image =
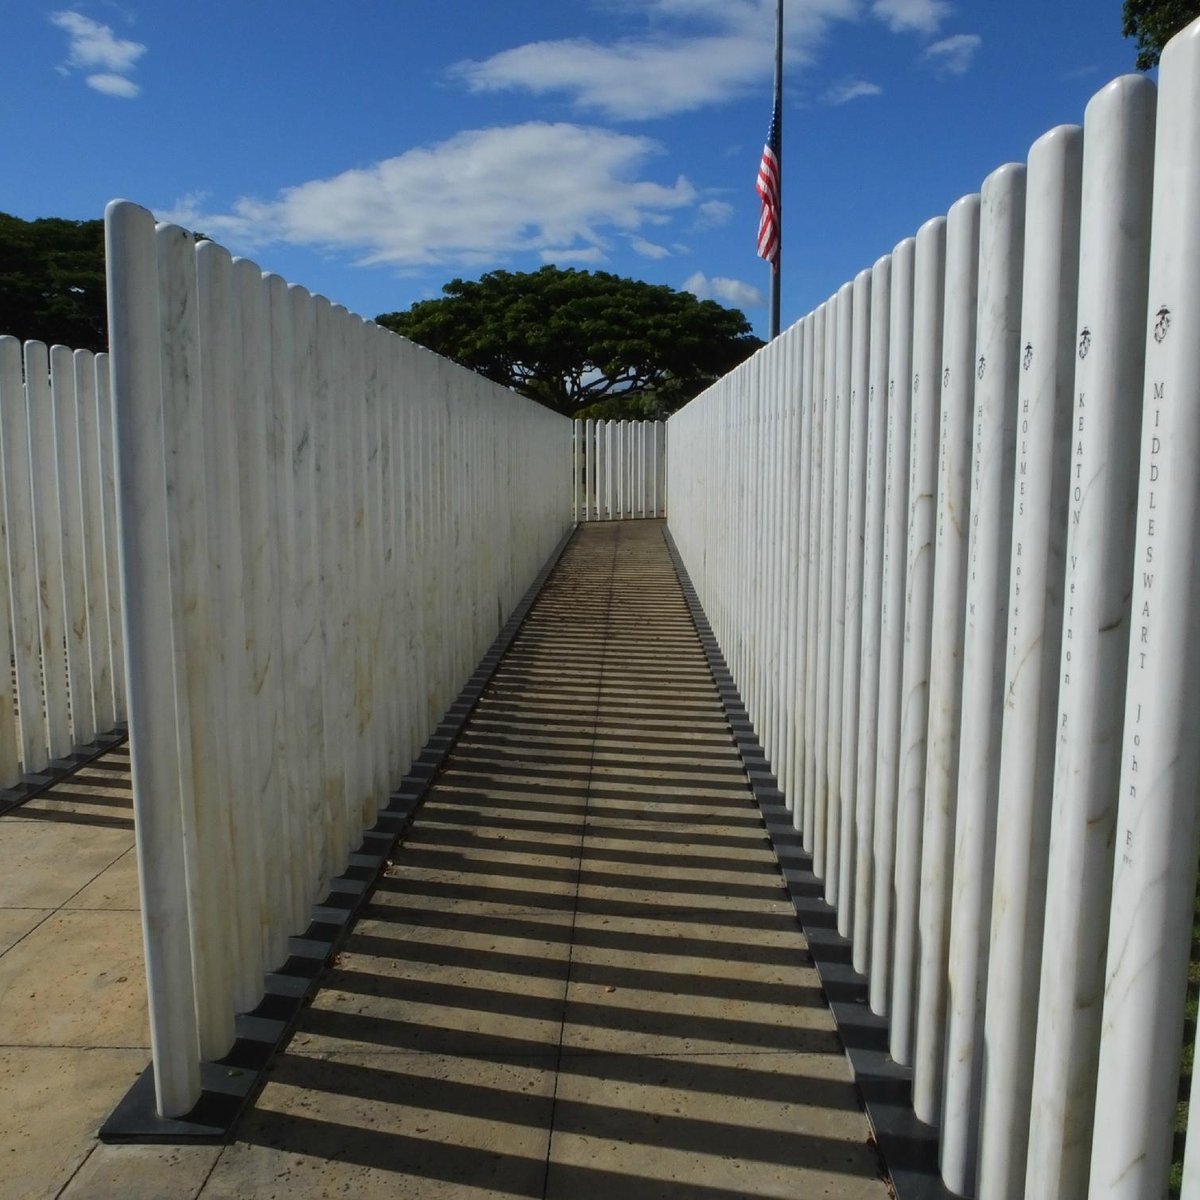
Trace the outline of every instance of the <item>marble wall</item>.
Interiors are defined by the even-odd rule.
[[[939,1130],[942,1177],[955,1194],[991,1198],[1164,1196],[1177,1098],[1200,825],[1200,358],[1200,21],[1166,48],[1158,88],[1143,76],[1120,77],[1094,96],[1081,125],[1060,126],[924,227],[668,421],[668,522],[815,866],[876,1013],[889,1017],[891,1058],[912,1069],[915,1114]],[[1200,1124],[1189,1141],[1183,1195],[1200,1197]]]
[[[0,480],[5,518],[0,535],[0,663],[11,661],[14,687],[0,686],[0,788],[17,788],[24,775],[35,775],[117,727],[126,718],[112,449],[113,439],[107,355],[0,337]]]
[[[576,522],[603,520],[655,518],[663,516],[665,511],[665,422],[587,420],[574,421],[574,510]]]
[[[234,1015],[252,1009],[264,992],[264,974],[286,960],[289,935],[300,934],[425,742],[572,521],[571,422],[243,260],[124,201],[107,210],[111,354],[133,776],[157,1102],[164,1117],[188,1112],[199,1095],[199,1063],[223,1056],[234,1041]]]

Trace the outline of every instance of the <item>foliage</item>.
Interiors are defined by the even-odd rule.
[[[1136,65],[1139,70],[1148,70],[1158,64],[1162,50],[1171,37],[1200,15],[1200,0],[1124,0],[1122,33],[1126,37],[1135,37],[1138,51]]]
[[[103,220],[79,221],[51,218],[28,221],[0,212],[0,334],[97,351],[107,349],[107,328]]]
[[[418,302],[407,311],[380,315],[377,322],[565,415],[660,416],[677,409],[761,346],[742,313],[670,288],[608,274],[547,266],[533,273],[491,272],[477,281],[453,280],[443,287],[444,298]]]

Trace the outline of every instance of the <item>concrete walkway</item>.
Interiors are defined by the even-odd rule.
[[[0,1197],[129,1198],[552,1197],[556,1200],[735,1200],[746,1197],[885,1197],[887,1192],[841,1049],[672,570],[658,521],[582,527],[544,589],[348,942],[232,1144],[221,1147],[102,1147],[77,1130],[71,1151],[44,1157],[40,1180],[28,1147],[5,1133]],[[10,1055],[12,998],[27,986],[42,995],[42,1022],[55,1004],[53,929],[44,953],[11,960],[21,941],[0,959],[0,1053]],[[130,1058],[111,1060],[114,1104],[146,1057],[115,1041]],[[36,1090],[40,1105],[70,1104],[69,1076]],[[22,1111],[21,1084],[4,1092],[6,1119]],[[83,846],[95,829],[64,824]],[[48,901],[29,899],[32,911],[53,913]],[[95,956],[82,966],[97,987]],[[23,1164],[20,1187],[5,1166]],[[34,1125],[26,1142],[51,1136]],[[0,822],[0,855],[9,827]]]
[[[95,1130],[145,1067],[149,1052],[128,752],[121,746],[43,795],[0,817],[0,1196],[5,1200],[35,1200],[56,1195],[95,1146]]]

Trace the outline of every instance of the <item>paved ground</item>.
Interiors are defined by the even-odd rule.
[[[0,820],[0,1113],[0,1197],[129,1198],[524,1197],[582,1200],[735,1200],[746,1197],[886,1197],[843,1056],[677,587],[657,521],[583,527],[544,590],[351,938],[230,1146],[154,1148],[98,1146],[91,1134],[147,1060],[129,820],[117,755],[95,767],[113,803],[99,814],[56,799]]]
[[[22,1200],[55,1196],[93,1148],[95,1130],[145,1066],[149,1051],[127,750],[123,747],[90,765],[45,796],[0,817],[0,1198]]]

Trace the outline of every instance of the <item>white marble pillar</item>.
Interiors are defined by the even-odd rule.
[[[581,489],[582,493],[579,520],[584,521],[595,519],[596,511],[595,498],[596,494],[595,483],[595,421],[589,417],[583,424],[582,442],[579,452],[579,470],[581,474]]]
[[[775,748],[772,766],[782,791],[788,768],[788,733],[791,723],[790,707],[791,699],[787,686],[790,640],[789,607],[794,601],[794,584],[792,504],[792,474],[795,464],[792,442],[794,431],[794,413],[788,393],[789,346],[782,340],[774,352],[772,388],[775,406],[775,432],[774,463],[777,542],[773,611],[773,652],[771,661],[774,696],[773,740]]]
[[[608,518],[607,485],[607,423],[602,420],[596,420],[595,427],[594,466],[596,477],[596,520],[604,520]]]
[[[807,712],[808,608],[810,570],[809,543],[810,478],[813,440],[810,407],[810,373],[813,315],[809,314],[798,323],[794,351],[794,386],[797,410],[799,453],[797,468],[795,513],[796,535],[795,597],[793,622],[794,658],[791,677],[792,709],[790,785],[793,828],[801,832],[805,827],[806,716]]]
[[[895,924],[889,1035],[891,1056],[896,1062],[911,1066],[913,1059],[918,941],[917,917],[926,777],[925,769],[932,625],[942,619],[932,605],[939,418],[942,366],[943,315],[945,284],[946,218],[934,217],[917,232],[915,259],[911,410],[910,414],[904,633],[901,675],[901,713],[897,797],[895,881]]]
[[[625,495],[622,515],[624,519],[630,519],[635,516],[636,498],[636,438],[638,422],[628,420],[623,423],[624,446],[623,453],[623,471],[625,482]]]
[[[290,636],[294,614],[293,592],[296,587],[296,522],[290,495],[293,479],[289,405],[294,392],[292,327],[286,282],[275,275],[266,277],[268,379],[267,384],[267,434],[273,492],[270,501],[275,517],[278,603],[272,649],[277,661],[272,701],[277,705],[278,717],[275,732],[274,752],[279,758],[280,785],[286,804],[284,836],[287,844],[286,864],[293,907],[290,915],[292,929],[301,926],[308,900],[309,837],[302,804],[307,781],[299,763],[301,747],[291,741],[303,720],[302,696],[295,654]]]
[[[1045,897],[1057,708],[1071,433],[1071,396],[1075,357],[1075,315],[1078,280],[1082,128],[1062,125],[1035,141],[1028,159],[1021,345],[1006,665],[1000,771],[1000,835],[996,844],[984,1037],[986,1046],[979,1170],[980,1200],[1023,1197]]]
[[[869,993],[871,1010],[883,1016],[889,1013],[892,968],[895,832],[901,704],[908,477],[909,459],[908,453],[911,388],[913,289],[915,239],[907,238],[892,251],[886,411],[887,434],[880,615],[879,688],[873,845],[874,869]]]
[[[784,553],[786,548],[786,535],[783,520],[782,486],[785,479],[780,456],[784,446],[782,398],[779,380],[780,346],[775,346],[767,359],[765,384],[769,418],[766,448],[766,479],[769,517],[768,568],[765,592],[766,640],[762,652],[766,674],[768,760],[777,778],[782,774],[782,758],[780,748],[780,670],[782,657],[780,639],[783,592]]]
[[[417,373],[405,363],[418,352],[411,343],[401,340],[391,346],[393,379],[390,398],[393,453],[393,517],[396,535],[396,568],[393,574],[395,594],[395,618],[398,623],[398,669],[403,677],[415,681],[418,676],[412,612],[414,585],[411,568],[415,543],[411,512],[413,489],[410,386]],[[397,767],[402,776],[420,750],[416,735],[418,699],[408,687],[401,690],[401,717],[403,725],[403,750]],[[501,555],[501,563],[505,564],[506,556]],[[595,470],[596,458],[590,460]]]
[[[799,530],[798,526],[801,440],[802,435],[796,372],[796,350],[802,330],[797,323],[784,332],[781,350],[780,396],[782,408],[782,516],[784,537],[783,570],[780,621],[781,625],[782,653],[780,665],[780,760],[779,783],[787,810],[793,810],[795,783],[795,678],[797,643],[796,617],[799,606]]]
[[[760,351],[748,361],[745,417],[748,437],[746,459],[747,475],[744,546],[746,551],[744,649],[740,676],[743,680],[742,693],[747,705],[747,710],[765,753],[769,756],[770,746],[764,743],[766,724],[763,704],[765,665],[762,660],[764,594],[766,581],[769,531],[766,526],[766,506],[767,488],[764,476],[767,417],[763,372],[766,351]]]
[[[9,335],[0,335],[0,488],[7,489],[7,474],[9,426],[5,417],[11,411],[24,412],[21,343]],[[11,687],[0,688],[0,779],[7,787],[19,783],[21,772],[20,743],[14,692]],[[7,521],[0,524],[0,662],[6,654],[11,661],[14,650],[14,634],[11,611],[4,612],[9,600],[11,583],[9,550],[11,519],[10,512]]]
[[[624,515],[627,520],[636,517],[637,490],[637,476],[636,469],[637,459],[636,436],[638,423],[631,421],[627,421],[625,450],[626,454],[626,475],[627,479],[625,508]]]
[[[829,714],[826,767],[827,789],[825,900],[836,906],[840,887],[841,841],[843,830],[843,800],[841,786],[843,679],[846,631],[847,569],[847,509],[848,505],[851,360],[853,304],[853,284],[848,282],[839,289],[836,299],[837,319],[834,341],[833,392],[834,417],[832,442],[834,454],[832,489],[831,605],[831,634],[827,709]]]
[[[1015,443],[1025,199],[1025,166],[1010,163],[989,174],[981,191],[980,243],[971,480],[957,806],[947,975],[949,1000],[940,1162],[946,1186],[963,1196],[974,1192],[983,1049],[982,1012],[987,980],[987,940],[992,892],[1012,513],[1013,458]]]
[[[53,403],[54,439],[61,531],[62,574],[67,678],[70,707],[70,735],[73,746],[87,745],[94,740],[96,732],[89,652],[84,519],[78,413],[79,403],[73,350],[56,345],[51,350],[51,387]]]
[[[46,747],[50,761],[67,757],[72,748],[67,689],[66,622],[64,610],[64,532],[59,490],[54,408],[46,349],[38,343],[26,344],[26,384],[32,476],[34,537],[40,639],[42,699],[45,713]]]
[[[571,421],[571,517],[577,525],[582,519],[580,513],[582,509],[583,495],[583,420]]]
[[[616,437],[616,421],[605,421],[601,423],[604,431],[603,444],[603,459],[602,476],[604,483],[604,520],[616,519],[615,498],[614,444]]]
[[[196,969],[198,981],[219,980],[224,991],[212,1038],[201,1037],[205,1058],[221,1057],[220,1040],[233,1037],[232,1013],[252,1008],[262,994],[264,918],[260,817],[241,788],[253,750],[246,699],[249,689],[246,661],[246,594],[242,563],[234,390],[240,380],[240,306],[233,285],[233,263],[227,250],[206,240],[195,247],[199,385],[185,406],[172,410],[172,392],[166,396],[168,435],[174,438],[172,459],[181,481],[177,487],[181,567],[180,624],[185,647],[187,692],[180,704],[191,741],[192,798],[195,805],[200,886],[192,893],[196,936],[212,940],[204,955],[214,966]]]
[[[720,638],[726,661],[732,671],[740,669],[743,641],[742,605],[744,598],[740,576],[746,551],[744,529],[745,489],[746,485],[744,447],[746,404],[744,389],[748,364],[743,363],[722,392],[712,418],[712,425],[694,435],[699,439],[692,448],[690,453],[703,457],[698,447],[708,435],[722,447],[723,460],[719,473],[721,506],[717,527],[722,548],[719,554],[721,576]],[[709,477],[706,471],[696,480],[699,491],[707,490]]]
[[[649,495],[653,497],[653,505],[649,516],[661,517],[666,491],[666,421],[655,421],[653,430],[652,455],[650,455],[650,478],[652,482]]]
[[[343,318],[346,361],[340,376],[347,399],[346,462],[349,486],[348,531],[347,546],[349,569],[349,655],[346,666],[351,702],[348,745],[351,751],[351,826],[356,850],[361,829],[373,824],[378,797],[374,790],[376,771],[371,733],[374,704],[370,665],[377,656],[374,646],[374,615],[369,601],[372,583],[368,509],[372,457],[367,446],[372,409],[369,359],[365,344],[365,323],[355,314],[347,312]],[[461,652],[468,635],[465,614],[465,576],[459,561],[468,542],[460,518],[458,485],[465,473],[461,449],[466,413],[451,428],[451,440],[445,462],[443,498],[449,556],[447,588],[444,594],[446,624],[458,618],[444,641],[449,678],[462,677]],[[454,411],[462,412],[465,398],[452,387],[446,390]]]
[[[264,845],[275,836],[287,844],[286,815],[279,783],[279,761],[262,751],[277,744],[274,635],[279,623],[275,573],[279,526],[271,507],[275,490],[268,450],[267,397],[270,346],[266,286],[258,266],[242,258],[233,264],[232,286],[237,294],[238,326],[235,333],[237,360],[240,366],[233,395],[232,425],[236,458],[244,599],[244,708],[248,739],[244,781],[246,804],[258,814],[255,844],[265,885],[260,900],[264,904],[263,965],[269,968],[280,966],[287,956],[286,936],[295,930],[290,919],[296,907],[291,896],[292,878],[288,870],[271,871]]]
[[[1129,626],[1141,405],[1128,402],[1142,388],[1156,92],[1146,77],[1128,75],[1115,81],[1091,99],[1085,118],[1078,306],[1073,351],[1075,372],[1061,666],[1042,964],[1025,1187],[1030,1200],[1082,1200],[1086,1195],[1111,883]]]
[[[1196,881],[1200,776],[1200,707],[1196,703],[1196,681],[1200,674],[1200,607],[1196,603],[1196,532],[1200,518],[1200,294],[1200,23],[1198,19],[1168,43],[1161,60],[1156,136],[1140,472],[1129,656],[1113,883],[1089,1195],[1114,1200],[1164,1194],[1169,1165]]]
[[[625,495],[627,479],[625,446],[626,434],[626,423],[615,419],[609,422],[609,447],[612,497],[611,502],[611,519],[620,520],[624,518]]]
[[[821,406],[822,444],[821,448],[820,511],[818,553],[818,611],[815,682],[814,767],[813,870],[818,879],[824,880],[827,873],[827,831],[829,816],[829,786],[830,678],[835,619],[833,609],[834,538],[834,505],[836,472],[836,362],[838,303],[835,294],[826,302],[820,379],[814,378],[814,393]]]
[[[667,512],[667,492],[669,480],[669,474],[667,458],[668,428],[666,421],[661,421],[656,424],[656,495],[657,509],[656,516],[665,516]]]
[[[928,1125],[940,1123],[946,1025],[946,977],[961,705],[962,668],[974,383],[979,239],[979,196],[961,198],[948,212],[946,228],[946,267],[932,610],[934,614],[930,652],[927,748],[918,921],[919,947],[912,1105],[917,1116]]]
[[[289,690],[300,704],[299,721],[295,728],[299,757],[298,767],[305,786],[301,819],[307,832],[304,894],[311,904],[324,895],[330,875],[326,843],[324,776],[324,695],[320,600],[320,523],[315,404],[315,299],[306,289],[293,284],[279,303],[286,303],[287,312],[279,315],[285,327],[272,336],[292,345],[291,369],[281,385],[291,390],[285,425],[290,462],[290,482],[287,494],[293,525],[293,559],[285,620],[293,653],[291,660],[293,685]],[[415,665],[410,664],[407,676],[416,683]],[[400,612],[407,615],[409,607],[401,604]]]
[[[324,296],[314,296],[311,329],[312,361],[311,386],[315,484],[314,568],[318,582],[316,597],[319,640],[321,650],[322,724],[321,785],[322,881],[326,883],[341,870],[340,855],[346,843],[342,742],[340,736],[339,648],[336,630],[341,623],[330,594],[329,582],[339,577],[333,550],[341,535],[337,520],[336,491],[337,487],[332,364],[333,320],[332,307]],[[425,638],[419,637],[416,643],[420,657],[419,695],[428,696],[430,684],[426,673]],[[414,496],[413,519],[423,525],[427,510],[423,496]],[[418,622],[424,618],[426,605],[417,605]],[[413,567],[419,571],[426,565],[419,560]],[[424,728],[417,733],[423,742]]]
[[[825,424],[822,398],[824,378],[826,303],[818,307],[812,315],[810,332],[806,332],[806,425],[811,441],[811,451],[806,459],[809,470],[807,558],[806,569],[807,582],[804,722],[804,796],[801,828],[804,848],[815,856],[816,844],[815,824],[817,761],[816,757],[818,692],[817,686],[821,557],[821,519],[822,497],[821,476],[824,465]]]
[[[597,487],[598,464],[597,459],[597,421],[590,418],[585,422],[583,457],[585,477],[585,520],[598,520],[599,510],[599,493]]]
[[[115,467],[116,461],[113,404],[111,385],[110,358],[107,354],[97,355],[97,413],[99,429],[98,451],[103,499],[105,578],[109,633],[113,663],[112,680],[114,715],[118,722],[125,721],[127,713],[123,614],[118,548],[118,524]]]
[[[366,476],[365,542],[367,589],[362,600],[368,635],[365,682],[371,699],[366,734],[372,747],[373,773],[369,781],[370,795],[364,814],[364,827],[374,826],[379,809],[384,806],[396,776],[391,763],[396,689],[391,668],[394,625],[388,614],[387,568],[390,561],[390,531],[388,520],[390,442],[386,412],[386,333],[371,323],[363,322],[361,333],[366,381],[365,443],[363,448]],[[483,467],[474,454],[459,477],[461,503],[465,504],[461,545],[470,573],[463,601],[464,611],[470,615],[460,647],[460,667],[465,678],[482,655],[480,625],[484,618],[477,599],[487,591],[486,575],[492,566],[474,536],[484,508],[477,494],[483,478]],[[474,450],[483,420],[474,394],[464,387],[464,433]],[[568,493],[576,502],[582,498],[572,487]]]
[[[850,938],[854,925],[855,869],[857,854],[857,770],[861,669],[862,621],[862,596],[864,581],[864,525],[866,490],[866,458],[871,319],[871,270],[862,270],[853,281],[847,439],[845,634],[843,658],[841,759],[839,769],[842,821],[840,835],[839,887],[837,895],[838,933]]]
[[[878,258],[871,271],[871,318],[867,388],[867,426],[864,469],[865,485],[863,524],[863,577],[861,610],[860,675],[856,781],[856,841],[853,913],[852,955],[855,971],[866,974],[870,965],[874,880],[874,834],[882,566],[886,480],[886,389],[890,316],[891,255]]]
[[[184,812],[179,800],[180,769],[174,681],[161,667],[175,657],[170,574],[163,567],[170,555],[164,511],[167,489],[164,450],[162,368],[159,342],[158,285],[154,221],[150,212],[124,202],[113,202],[106,211],[106,254],[109,272],[108,305],[118,500],[120,566],[124,592],[126,671],[135,821],[152,1055],[157,1111],[166,1118],[188,1113],[200,1095],[199,1048],[184,851]]]
[[[655,516],[654,481],[654,438],[658,422],[644,421],[641,426],[640,468],[641,472],[641,507],[640,516],[646,518]]]
[[[181,792],[191,834],[187,868],[192,910],[192,966],[196,976],[201,1055],[220,1059],[234,1043],[235,980],[243,947],[238,906],[218,906],[213,898],[235,895],[234,839],[229,827],[230,792],[240,763],[229,769],[229,744],[223,735],[230,699],[219,690],[225,656],[217,652],[216,639],[223,626],[221,561],[212,549],[211,513],[217,506],[204,465],[218,455],[206,419],[214,403],[214,381],[219,377],[228,385],[229,255],[210,241],[193,250],[192,236],[180,228],[164,226],[158,232],[164,328],[180,334],[166,338],[179,348],[163,356],[163,416],[167,455],[172,582],[176,646],[175,675],[180,722]],[[210,329],[214,319],[224,319],[224,340]],[[211,357],[214,345],[222,356],[223,377]],[[227,287],[213,287],[217,274]]]
[[[15,364],[8,367],[4,404],[0,409],[0,436],[3,442],[3,468],[0,479],[4,492],[7,541],[9,590],[6,597],[11,604],[12,644],[16,686],[16,705],[19,715],[19,757],[25,774],[41,770],[49,763],[46,729],[42,711],[38,609],[38,581],[36,567],[32,472],[29,448],[29,416],[25,380],[32,364],[35,373],[49,367],[44,344],[30,341],[23,346],[15,342]]]
[[[637,515],[642,518],[651,517],[653,506],[651,490],[652,465],[651,452],[654,423],[649,421],[641,421],[639,425],[639,455],[638,460],[639,482],[639,506]]]
[[[108,623],[103,514],[104,501],[99,458],[99,427],[97,409],[97,357],[86,351],[76,351],[74,357],[77,403],[77,417],[82,506],[87,640],[93,718],[97,732],[109,732],[116,724],[112,686],[113,665]]]

